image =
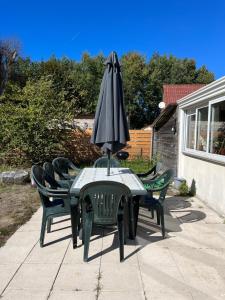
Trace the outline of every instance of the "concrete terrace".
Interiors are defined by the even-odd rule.
[[[119,262],[119,251],[117,247],[117,236],[110,230],[98,230],[92,238],[89,255],[90,262],[82,263],[83,249],[81,245],[76,249],[72,250],[70,220],[65,218],[55,219],[51,234],[46,234],[44,249],[39,247],[39,238],[41,219],[41,209],[9,239],[5,246],[0,249],[0,292],[2,299],[31,300],[52,299],[50,300],[91,299],[108,300],[127,299],[132,300],[147,299],[180,300],[185,299],[208,300],[225,299],[225,226],[221,218],[196,198],[168,197],[166,201],[167,209],[165,218],[167,231],[167,238],[162,240],[158,226],[149,218],[150,214],[147,210],[141,208],[139,225],[136,242],[129,241],[125,247],[126,260],[122,263]]]

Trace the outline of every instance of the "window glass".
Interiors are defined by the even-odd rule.
[[[222,101],[211,105],[211,115],[210,134],[210,152],[213,153],[220,155],[225,155],[225,101]]]
[[[204,151],[208,150],[207,149],[207,137],[208,119],[208,107],[206,107],[198,109],[197,126],[197,150]]]
[[[188,115],[187,118],[187,134],[186,147],[192,149],[194,149],[195,141],[195,121],[196,117],[195,114],[191,114],[193,115]]]

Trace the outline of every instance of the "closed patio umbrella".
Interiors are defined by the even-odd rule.
[[[125,111],[123,96],[123,90],[120,66],[116,52],[111,52],[111,53],[105,62],[105,70],[101,85],[97,108],[96,110],[95,119],[91,140],[91,143],[95,144],[103,149],[108,155],[108,167],[107,176],[110,172],[110,157],[111,153],[114,153],[126,146],[126,142],[130,140],[129,133]]]

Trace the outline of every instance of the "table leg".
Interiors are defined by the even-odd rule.
[[[138,223],[139,207],[139,204],[140,196],[138,195],[133,197],[134,205],[134,232],[136,238],[137,227]]]

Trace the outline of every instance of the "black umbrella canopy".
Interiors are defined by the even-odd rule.
[[[123,88],[121,75],[120,66],[116,52],[111,52],[111,53],[105,62],[106,67],[102,81],[100,91],[93,130],[91,139],[91,143],[95,144],[100,147],[104,150],[109,153],[114,153],[126,146],[126,142],[130,140],[130,139],[127,121],[124,104],[123,93]]]

